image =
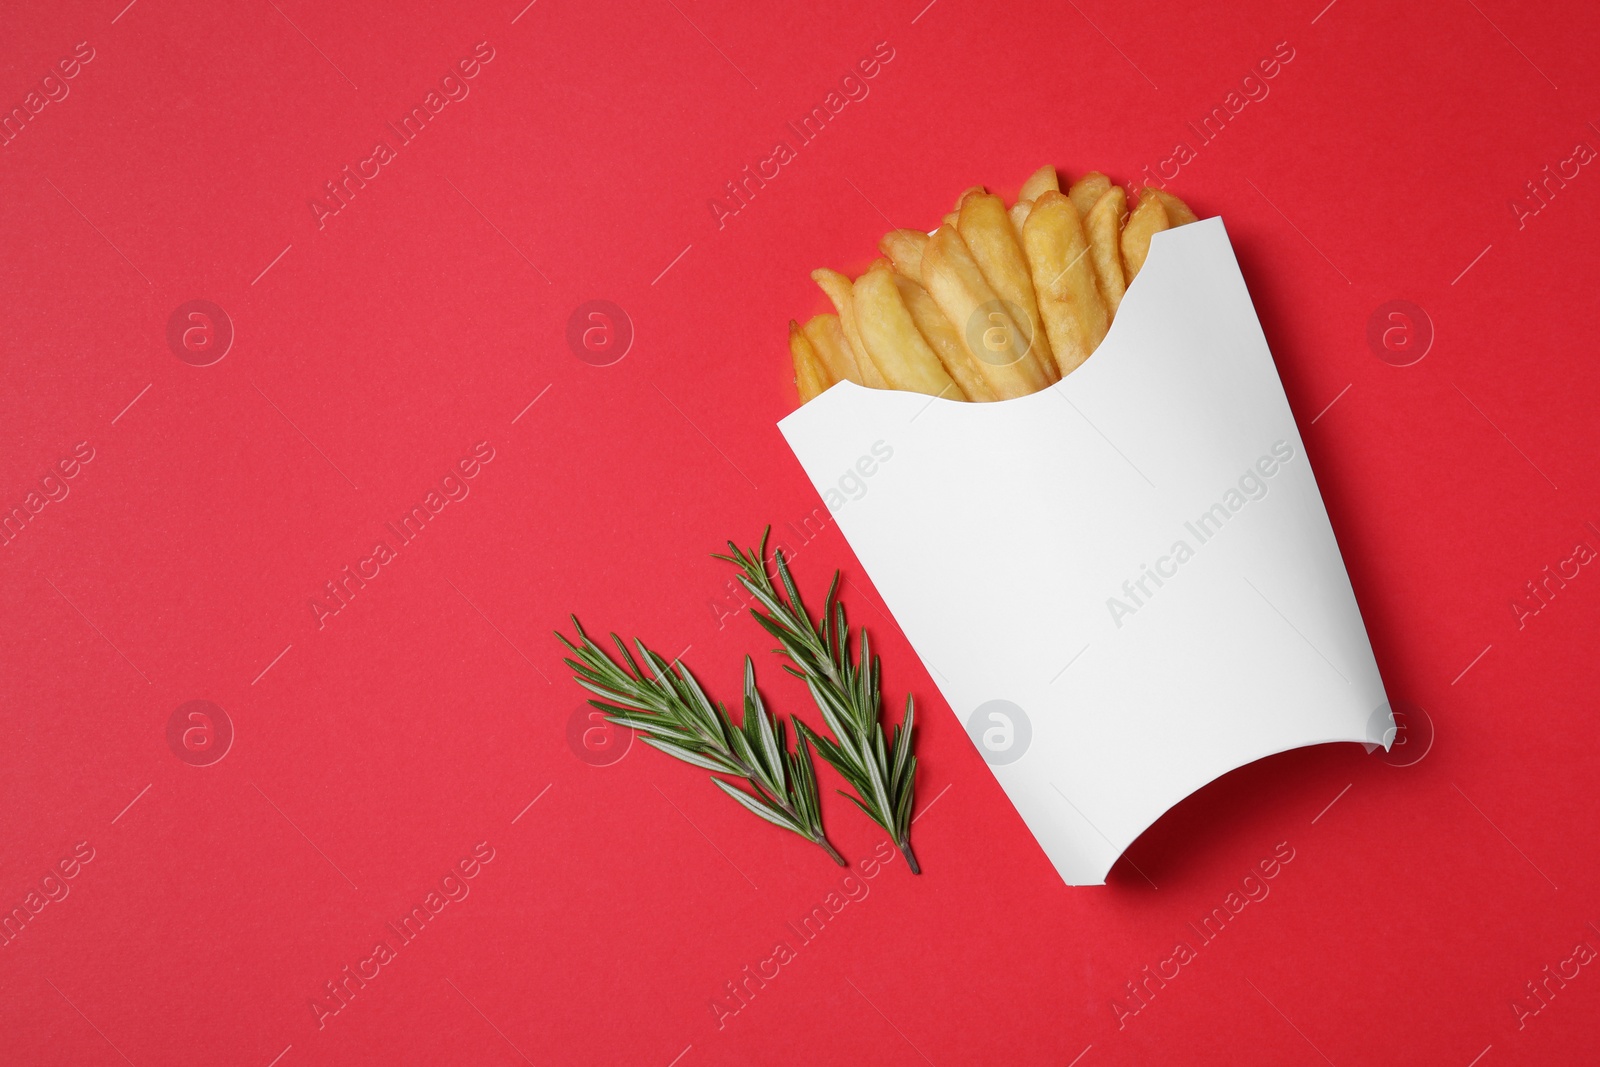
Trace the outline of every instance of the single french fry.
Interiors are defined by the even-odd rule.
[[[896,229],[885,234],[878,246],[880,251],[892,261],[896,270],[905,276],[920,283],[922,276],[922,258],[930,236],[919,231],[906,229]]]
[[[1040,314],[1027,261],[1002,200],[996,196],[975,190],[963,198],[958,230],[986,279],[999,298],[1016,306],[1025,318],[1024,359],[1035,364],[1050,383],[1059,377]]]
[[[847,380],[863,386],[864,381],[845,336],[838,316],[833,314],[822,314],[813,317],[802,327],[802,331],[810,342],[824,369],[830,383]]]
[[[1126,288],[1121,249],[1121,232],[1126,209],[1126,194],[1120,186],[1112,186],[1092,207],[1084,221],[1090,252],[1101,294],[1111,315],[1115,316]]]
[[[1032,201],[1045,191],[1060,191],[1059,179],[1054,165],[1047,165],[1041,167],[1025,181],[1018,195],[1018,201]]]
[[[1009,213],[1013,228],[1018,236],[1019,241],[1027,217],[1033,206],[1033,200],[1020,200],[1009,209]]]
[[[836,308],[845,337],[864,385],[871,388],[888,388],[887,382],[870,358],[859,334],[853,310],[853,283],[844,275],[826,268],[820,268],[813,271],[811,276],[824,291]]]
[[[959,227],[960,213],[969,196],[986,194],[986,190],[981,186],[973,186],[963,190],[958,197],[952,210],[943,217],[942,224]]]
[[[1160,200],[1166,212],[1171,227],[1175,227],[1198,221],[1198,218],[1185,202],[1172,194],[1160,189],[1147,188],[1142,195],[1153,195]]]
[[[1109,178],[1102,173],[1095,171],[1084,175],[1071,185],[1068,195],[1080,217],[1085,217],[1099,198],[1113,186]]]
[[[1132,284],[1148,255],[1151,238],[1155,233],[1170,228],[1170,222],[1161,200],[1147,188],[1125,225],[1121,237],[1121,247],[1124,269],[1128,284]]]
[[[1031,393],[1048,386],[1049,380],[1037,364],[1026,359],[1020,328],[1009,316],[955,226],[942,226],[930,240],[923,262],[926,287],[998,398],[1007,399]]]
[[[1100,295],[1088,244],[1081,221],[1069,197],[1057,192],[1047,192],[1039,196],[1024,228],[1023,241],[1039,302],[1041,314],[1061,375],[1072,373],[1098,347],[1110,325],[1110,313]]]
[[[854,282],[854,312],[860,334],[871,358],[891,388],[959,400],[965,395],[919,332],[894,280],[895,276],[886,261],[880,261],[881,266],[875,265]]]
[[[967,350],[958,332],[926,289],[914,280],[896,273],[895,280],[901,296],[920,334],[958,385],[967,400],[978,402],[995,401],[999,398],[989,383],[977,361]]]
[[[801,404],[805,404],[825,390],[830,383],[826,379],[820,360],[810,341],[793,319],[789,322],[789,342],[795,373],[795,379]]]

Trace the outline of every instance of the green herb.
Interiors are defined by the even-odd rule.
[[[721,702],[714,706],[696,679],[680,661],[671,665],[637,639],[633,643],[651,673],[642,670],[618,635],[610,635],[621,657],[620,664],[591,639],[573,615],[579,645],[558,632],[555,636],[578,658],[565,660],[579,684],[601,698],[588,701],[612,722],[638,731],[645,743],[695,766],[746,781],[749,793],[718,777],[710,780],[753,813],[820,846],[840,867],[847,864],[824,835],[812,755],[804,726],[796,718],[797,750],[789,753],[783,723],[767,711],[757,688],[753,662],[745,657],[743,724],[736,725]]]
[[[750,609],[755,620],[783,646],[778,651],[792,662],[785,668],[805,682],[834,739],[824,738],[796,718],[797,729],[854,789],[854,795],[840,791],[888,833],[904,855],[913,874],[921,871],[909,841],[916,759],[910,752],[915,710],[909,694],[904,715],[887,745],[879,722],[881,705],[879,660],[871,654],[867,629],[860,627],[855,661],[850,654],[850,634],[843,605],[836,600],[841,575],[836,571],[817,624],[812,622],[780,549],[773,554],[781,594],[765,561],[769,526],[755,551],[742,551],[730,540],[730,555],[715,555],[739,568],[741,582],[764,610]]]

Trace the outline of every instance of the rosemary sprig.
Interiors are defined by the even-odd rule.
[[[881,704],[879,659],[872,655],[866,627],[860,627],[855,662],[850,655],[850,632],[843,605],[836,600],[841,574],[836,571],[824,602],[818,625],[812,622],[780,548],[773,553],[776,571],[783,588],[781,595],[766,562],[767,527],[757,550],[745,552],[729,541],[730,555],[714,555],[740,568],[740,580],[764,610],[750,609],[755,620],[782,644],[779,651],[792,662],[785,668],[805,682],[834,739],[824,738],[796,718],[797,729],[841,775],[855,794],[841,792],[890,835],[915,875],[921,872],[909,840],[916,760],[911,751],[915,704],[908,693],[903,721],[895,727],[887,747],[879,721]]]
[[[807,736],[796,718],[796,752],[788,752],[783,723],[766,709],[758,690],[752,660],[745,658],[743,724],[736,725],[720,701],[714,706],[697,680],[681,662],[670,664],[636,638],[633,644],[651,672],[646,675],[617,634],[610,634],[622,660],[617,662],[585,633],[575,615],[571,617],[580,643],[576,644],[558,631],[556,637],[578,658],[565,660],[579,684],[601,698],[588,701],[614,723],[636,730],[647,744],[695,766],[745,780],[749,793],[716,776],[710,780],[751,812],[820,846],[841,867],[847,863],[826,838],[822,825],[816,776]]]

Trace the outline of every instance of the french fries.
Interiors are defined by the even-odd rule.
[[[1019,240],[1028,215],[1031,211],[1033,204],[1032,200],[1020,200],[1009,209],[1011,221]]]
[[[1036,200],[1041,193],[1048,191],[1060,192],[1059,177],[1054,166],[1047,164],[1040,168],[1025,181],[1018,195],[1019,202]]]
[[[1037,199],[1023,231],[1023,241],[1044,325],[1059,371],[1063,376],[1078,368],[1097,347],[1109,328],[1110,314],[1101,295],[1082,222],[1069,197],[1057,192],[1045,192]]]
[[[865,384],[853,354],[844,335],[838,315],[823,314],[812,317],[802,329],[825,370],[830,383],[848,380],[860,385]]]
[[[820,268],[812,272],[812,277],[835,305],[846,342],[863,384],[870,388],[888,388],[887,382],[870,358],[860,336],[855,319],[853,305],[853,285],[847,277],[835,271]]]
[[[795,379],[802,404],[806,403],[826,389],[829,384],[819,358],[811,342],[795,320],[790,320],[790,346],[795,372]]]
[[[1150,240],[1155,233],[1170,227],[1170,222],[1162,200],[1153,194],[1152,190],[1146,189],[1138,205],[1129,217],[1121,236],[1121,247],[1124,270],[1129,284],[1133,281],[1142,267],[1148,255]]]
[[[815,315],[802,326],[791,320],[789,339],[796,386],[803,404],[840,382],[972,402],[1003,401],[1044,389],[1082,364],[1105,339],[1126,292],[1145,263],[1154,233],[1198,220],[1184,201],[1162,189],[1144,188],[1131,214],[1126,192],[1097,170],[1084,174],[1064,190],[1057,169],[1046,164],[1029,176],[1012,206],[978,185],[964,190],[935,233],[892,229],[877,244],[883,255],[855,280],[825,267],[811,273],[837,313]]]
[[[895,280],[903,300],[919,332],[938,357],[951,377],[957,382],[965,399],[979,403],[1001,399],[987,380],[979,363],[966,348],[957,330],[945,316],[929,292],[915,280],[896,274]]]
[[[922,280],[922,260],[930,236],[920,231],[903,229],[889,231],[879,242],[879,250],[889,258],[898,272],[920,284]]]
[[[994,292],[956,227],[945,225],[934,234],[924,258],[924,277],[929,291],[998,399],[1008,399],[1037,391],[1050,384],[1037,364],[1026,361],[1027,352],[1020,328]]]
[[[1016,307],[1027,321],[1016,323],[1025,327],[1026,336],[1020,338],[1021,358],[1035,366],[1050,383],[1059,378],[1040,315],[1026,260],[1002,199],[980,190],[972,190],[963,196],[958,229],[984,276],[1000,300]]]
[[[1081,219],[1086,216],[1101,196],[1111,189],[1112,184],[1107,176],[1099,172],[1090,172],[1071,185],[1068,195]]]
[[[963,394],[938,357],[923,338],[905,304],[886,261],[881,260],[854,282],[854,312],[858,330],[870,357],[891,388],[919,392],[934,396],[961,399]]]
[[[1147,188],[1143,193],[1153,195],[1160,200],[1166,213],[1171,227],[1175,227],[1198,221],[1197,217],[1187,204],[1175,196],[1160,189]]]
[[[1101,294],[1112,317],[1116,314],[1126,287],[1120,241],[1121,228],[1126,214],[1126,195],[1120,186],[1113,186],[1094,203],[1085,220],[1086,233]]]

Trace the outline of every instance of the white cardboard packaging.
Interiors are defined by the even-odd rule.
[[[1121,852],[1165,811],[1201,786],[1246,763],[1300,746],[1345,740],[1389,747],[1395,729],[1372,651],[1315,479],[1222,222],[1212,219],[1156,234],[1145,266],[1126,294],[1107,339],[1084,365],[1048,390],[996,404],[964,403],[840,383],[781,421],[781,430],[886,603],[1022,818],[1068,885],[1100,884]]]

